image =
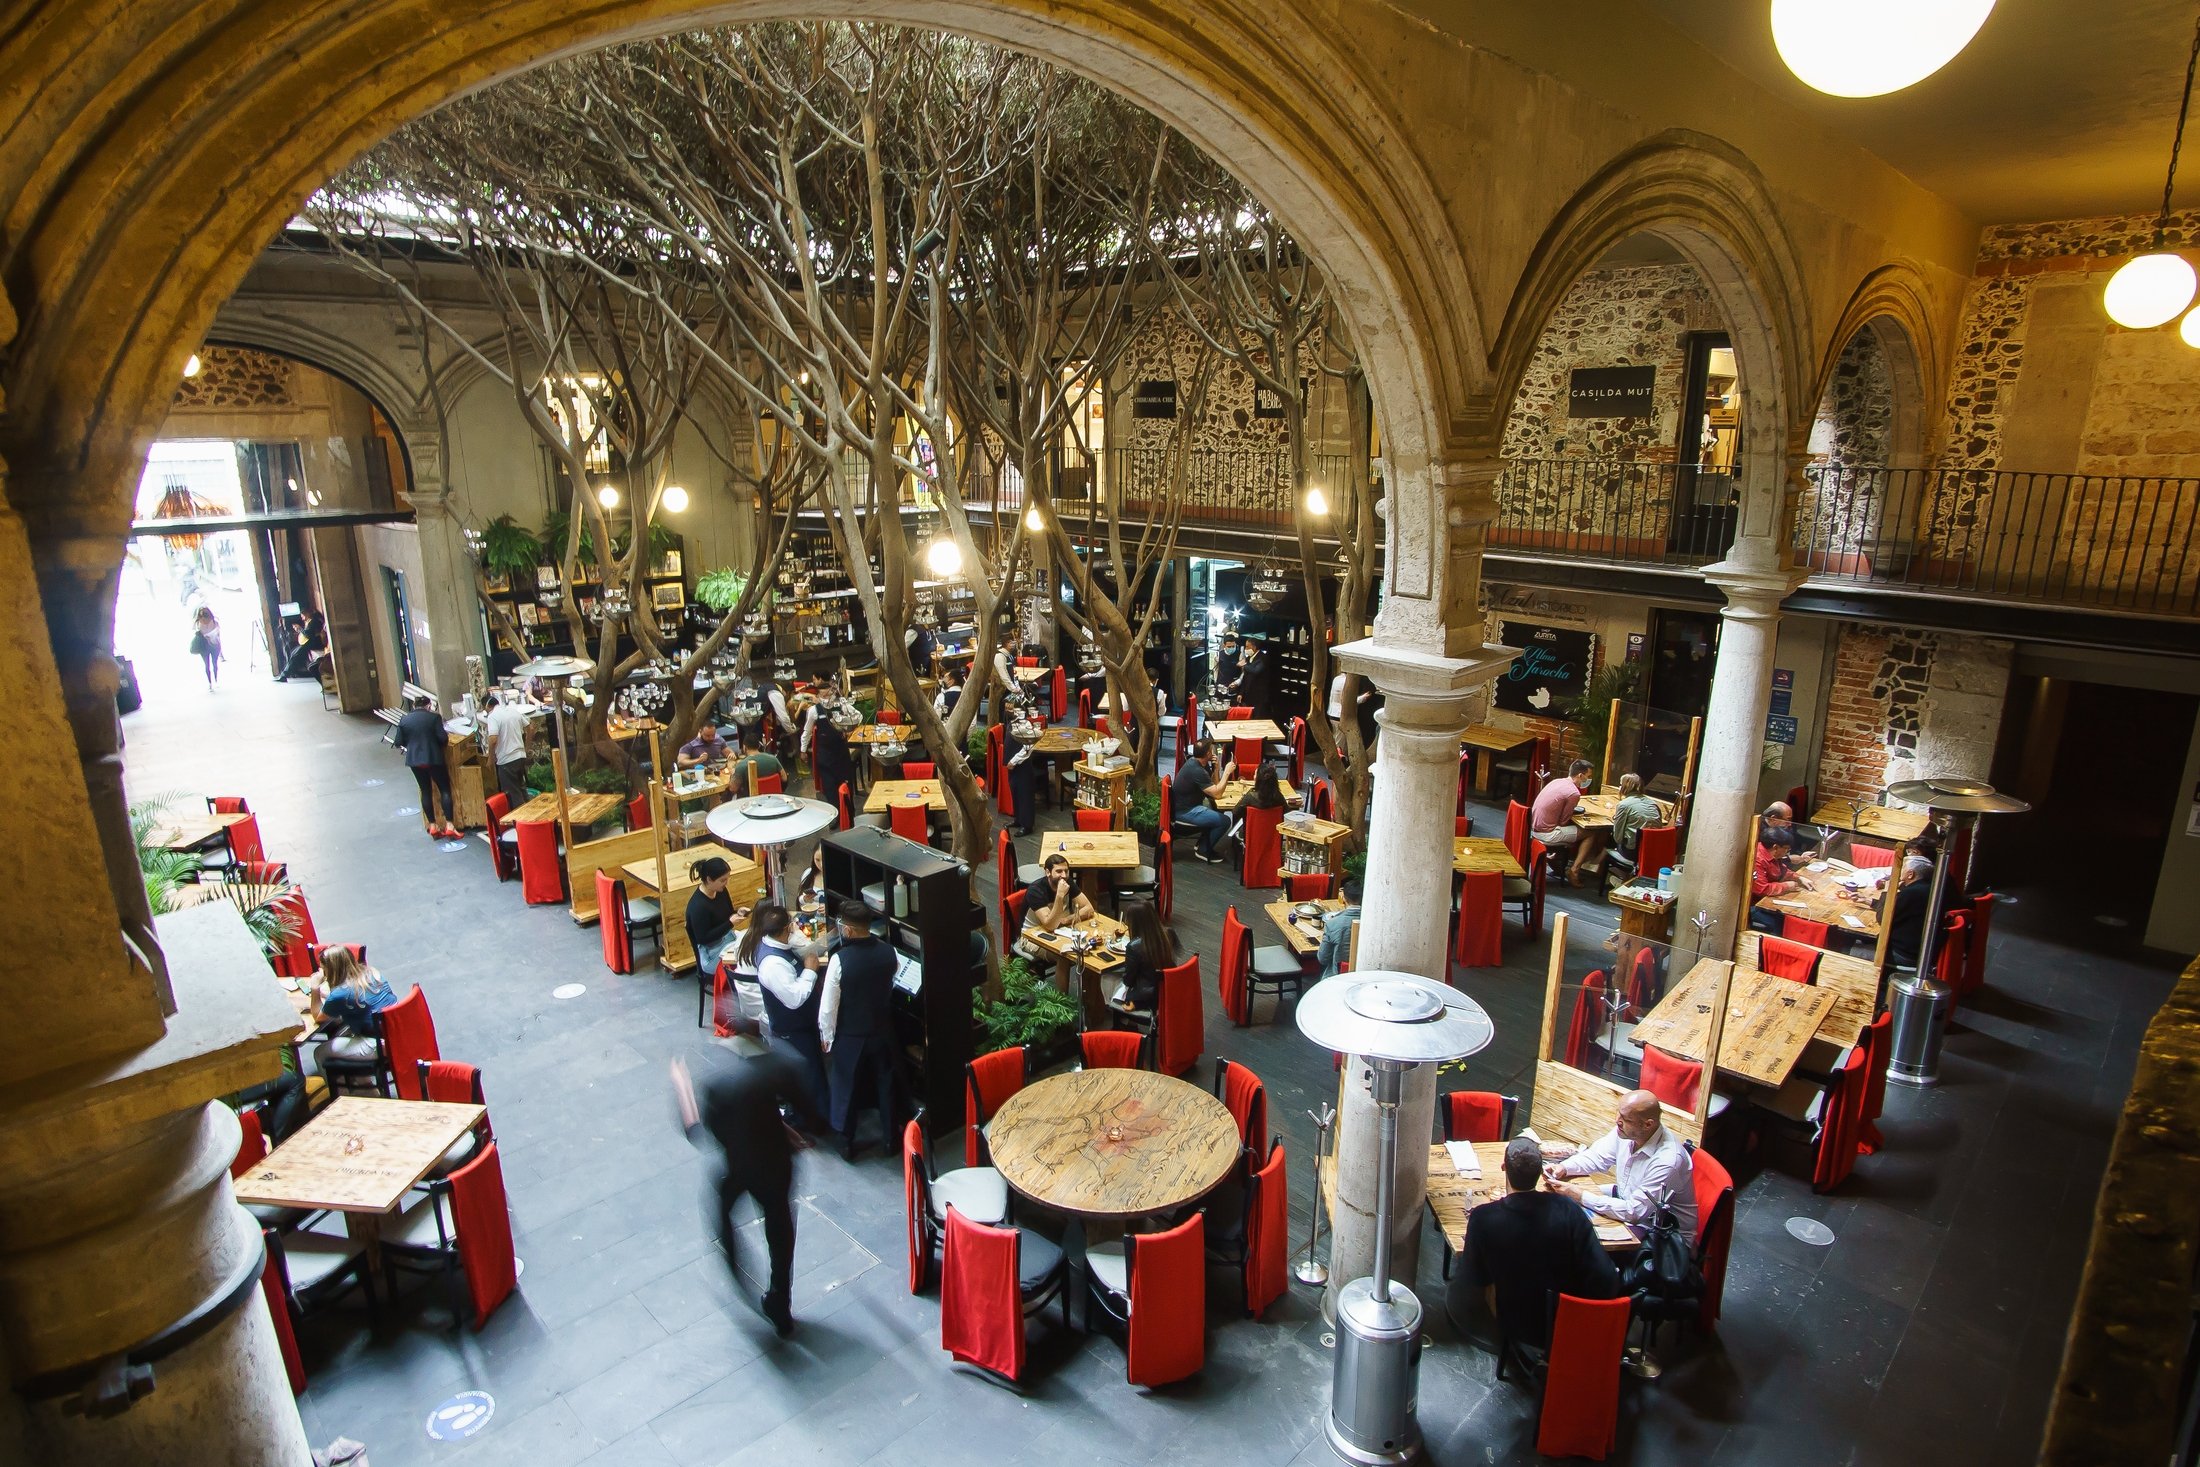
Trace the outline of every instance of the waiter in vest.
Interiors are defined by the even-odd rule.
[[[822,1114],[826,1107],[825,1077],[818,1025],[820,995],[814,957],[799,957],[790,945],[793,937],[792,915],[784,906],[766,902],[754,907],[748,928],[734,954],[733,970],[757,973],[767,1025],[774,1047],[788,1052],[800,1066],[812,1096],[811,1109]]]
[[[819,1039],[827,1056],[831,1100],[830,1121],[841,1137],[844,1157],[853,1160],[859,1095],[873,1096],[889,1143],[896,1137],[901,1107],[891,1006],[898,958],[891,944],[872,935],[870,909],[860,900],[848,900],[839,909],[840,940],[826,968],[818,1016]]]

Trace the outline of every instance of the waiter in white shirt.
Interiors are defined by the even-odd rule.
[[[518,695],[501,695],[493,693],[487,697],[488,712],[483,723],[495,765],[499,790],[505,797],[511,811],[527,803],[524,776],[527,760],[526,735],[528,715]]]
[[[1661,1206],[1676,1214],[1686,1239],[1696,1237],[1697,1215],[1692,1178],[1692,1157],[1682,1141],[1664,1128],[1659,1100],[1647,1090],[1634,1090],[1621,1099],[1614,1130],[1579,1151],[1545,1144],[1546,1176],[1550,1191],[1574,1200],[1594,1214],[1632,1224],[1650,1223]],[[1588,1190],[1564,1179],[1611,1170],[1616,1180],[1609,1189]]]

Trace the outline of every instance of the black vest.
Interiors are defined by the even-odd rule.
[[[839,1005],[835,1036],[864,1037],[891,1033],[891,1007],[894,977],[898,966],[895,951],[886,941],[875,937],[845,944],[838,950],[839,980]]]
[[[772,1035],[782,1038],[795,1038],[805,1035],[815,1038],[819,1032],[818,1017],[822,985],[814,983],[807,999],[800,1007],[790,1008],[777,997],[770,986],[760,982],[759,988]],[[761,948],[757,956],[760,975],[764,963],[785,956],[799,965],[799,961],[790,954],[774,953],[768,954]]]

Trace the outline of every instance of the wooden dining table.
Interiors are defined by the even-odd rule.
[[[373,1247],[382,1219],[402,1205],[409,1191],[429,1174],[446,1151],[485,1115],[484,1106],[341,1095],[305,1123],[288,1139],[232,1183],[236,1199],[241,1203],[335,1211],[344,1214],[348,1232]],[[377,1253],[369,1251],[369,1268],[379,1268]]]
[[[250,812],[225,812],[198,811],[158,817],[148,835],[147,844],[152,847],[171,850],[192,850],[223,836],[232,827],[252,817]]]
[[[1839,995],[1832,987],[1804,984],[1734,965],[1728,990],[1727,1011],[1719,1046],[1718,1071],[1775,1089],[1785,1083],[1803,1052],[1835,1006]],[[1702,959],[1634,1026],[1632,1040],[1680,1058],[1700,1061],[1705,1055],[1722,968],[1731,966],[1720,959]]]
[[[1475,752],[1475,789],[1486,793],[1490,789],[1492,768],[1496,758],[1534,742],[1535,735],[1522,731],[1509,730],[1486,724],[1473,724],[1461,731],[1460,740],[1462,746]]]
[[[1883,879],[1864,889],[1873,899],[1867,903],[1851,900],[1840,878],[1857,870],[1841,860],[1815,860],[1791,871],[1791,879],[1800,883],[1800,890],[1760,898],[1754,906],[1769,912],[1824,923],[1833,931],[1852,934],[1864,941],[1876,942],[1881,928],[1881,901],[1885,893],[1884,878],[1891,874],[1891,868],[1873,873]]]
[[[1056,986],[1078,998],[1086,1029],[1108,1028],[1109,1012],[1103,980],[1126,964],[1124,955],[1107,947],[1108,940],[1128,933],[1125,924],[1097,912],[1092,917],[1045,931],[1027,922],[1022,937],[1030,947],[1054,959]],[[1099,938],[1099,944],[1079,951],[1073,945],[1072,934]]]
[[[610,817],[626,804],[625,798],[616,794],[569,791],[566,796],[566,813],[570,823],[576,826],[591,826]],[[559,805],[555,791],[537,795],[510,813],[506,818],[508,822],[553,821],[559,819]]]
[[[1808,824],[1899,844],[1916,840],[1930,824],[1930,813],[1926,811],[1867,804],[1858,809],[1845,800],[1833,799],[1822,802],[1809,818]]]
[[[1096,898],[1104,888],[1104,872],[1133,870],[1141,864],[1137,831],[1067,831],[1043,832],[1038,839],[1040,864],[1057,854],[1062,855],[1080,879],[1088,896]]]
[[[1216,808],[1228,813],[1235,813],[1255,788],[1255,781],[1236,779],[1227,782],[1219,792],[1211,797]],[[1279,788],[1288,808],[1295,805],[1299,797],[1298,791],[1286,780],[1279,778],[1278,782]]]
[[[1003,1103],[985,1129],[993,1164],[1013,1191],[1044,1207],[1085,1219],[1136,1219],[1196,1204],[1226,1178],[1242,1147],[1238,1128],[1226,1106],[1207,1090],[1172,1077],[1134,1068],[1099,1068],[1052,1076],[1027,1085]]]
[[[1287,737],[1277,723],[1269,719],[1224,719],[1215,721],[1206,728],[1206,737],[1213,741],[1232,742],[1240,738],[1256,738],[1266,742],[1281,742]]]
[[[1426,1193],[1428,1205],[1437,1227],[1455,1252],[1463,1250],[1468,1214],[1474,1207],[1499,1199],[1508,1191],[1503,1174],[1503,1158],[1508,1141],[1472,1143],[1472,1151],[1481,1176],[1473,1178],[1460,1170],[1443,1144],[1430,1147]],[[1609,1252],[1630,1253],[1640,1246],[1640,1237],[1628,1224],[1590,1215],[1597,1241]],[[1606,1172],[1571,1180],[1589,1190],[1612,1181],[1612,1174]]]
[[[1620,796],[1613,793],[1583,794],[1571,818],[1571,823],[1584,830],[1608,830],[1613,822]],[[1658,807],[1658,824],[1672,823],[1673,807],[1663,800],[1654,800]]]
[[[1320,918],[1300,918],[1293,914],[1300,904],[1283,899],[1266,904],[1264,910],[1283,936],[1291,951],[1301,957],[1312,955],[1319,948],[1323,926],[1328,916],[1345,909],[1347,903],[1339,898],[1329,898],[1313,903],[1323,911]]]
[[[663,919],[659,942],[659,966],[669,972],[684,972],[693,968],[697,958],[686,931],[685,900],[696,884],[688,870],[693,863],[712,856],[727,862],[730,869],[728,892],[737,907],[754,903],[763,893],[763,873],[761,865],[715,842],[701,842],[664,855],[664,887],[658,885],[658,863],[654,854],[626,863],[620,868],[632,898],[646,898],[658,902]]]
[[[873,814],[887,813],[898,806],[921,804],[928,812],[945,812],[947,805],[943,784],[937,779],[881,780],[873,783],[866,797],[863,809],[864,813]]]
[[[1455,836],[1453,841],[1454,857],[1454,871],[1462,874],[1494,872],[1506,877],[1524,877],[1527,873],[1499,837]]]
[[[1034,684],[1052,676],[1054,669],[1052,665],[1036,667],[1013,667],[1012,672],[1017,681],[1027,684]]]

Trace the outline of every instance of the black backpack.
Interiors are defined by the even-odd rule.
[[[1622,1270],[1622,1284],[1632,1300],[1634,1317],[1656,1321],[1695,1315],[1704,1289],[1704,1280],[1691,1244],[1672,1210],[1660,1207],[1651,1223],[1641,1228],[1643,1243],[1636,1255]]]

